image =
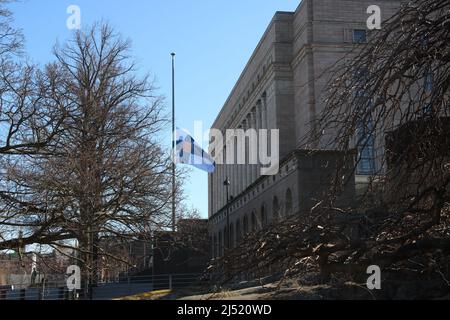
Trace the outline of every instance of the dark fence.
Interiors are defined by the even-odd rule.
[[[108,282],[103,282],[91,287],[91,300],[108,300],[150,292],[156,290],[170,290],[193,287],[199,284],[200,275],[196,274],[174,274],[172,275],[160,275],[120,277],[119,279]],[[65,286],[49,286],[35,287],[23,289],[14,289],[14,285],[0,286],[0,300],[68,300],[77,299],[78,295],[76,292],[69,292]]]

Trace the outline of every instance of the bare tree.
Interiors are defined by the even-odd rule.
[[[107,25],[94,25],[88,32],[80,32],[65,46],[55,48],[56,62],[49,65],[40,77],[43,83],[49,84],[43,97],[63,94],[56,99],[46,99],[45,107],[50,111],[56,107],[64,111],[64,119],[61,125],[62,129],[53,139],[48,154],[40,154],[19,162],[13,157],[5,160],[6,173],[4,183],[9,188],[3,194],[4,212],[8,212],[2,224],[24,228],[22,238],[13,238],[0,242],[0,248],[11,248],[21,244],[41,244],[55,247],[72,247],[79,252],[79,261],[83,268],[85,285],[96,281],[97,263],[101,256],[110,256],[99,244],[107,239],[130,239],[149,232],[150,228],[165,228],[170,221],[167,205],[172,200],[172,191],[170,187],[170,154],[161,148],[160,134],[166,122],[162,114],[163,108],[162,100],[148,76],[138,77],[136,67],[131,59],[129,51],[130,44],[118,35]]]
[[[0,0],[0,122],[2,129],[0,140],[0,154],[26,154],[39,152],[53,137],[57,131],[60,118],[56,108],[47,114],[42,107],[43,93],[46,89],[43,82],[39,81],[36,67],[27,63],[22,51],[23,37],[22,32],[12,26],[12,16],[10,11],[6,8],[6,4],[12,1]]]
[[[57,90],[50,90],[59,79],[56,73],[43,74],[35,66],[28,64],[22,51],[23,37],[20,31],[12,27],[12,15],[5,5],[11,1],[0,1],[0,134],[0,158],[2,179],[6,175],[6,162],[19,162],[31,155],[42,154],[51,152],[50,144],[60,130],[64,115],[57,102],[61,100],[64,94]],[[18,239],[19,231],[12,226],[15,216],[19,213],[6,210],[0,213],[0,243],[4,244]],[[0,198],[7,200],[15,198],[10,192],[15,187],[2,180],[0,191]],[[17,240],[14,246],[10,247],[18,250],[23,247]],[[19,192],[17,201],[23,201],[22,196]],[[50,103],[54,108],[48,108]],[[6,248],[0,244],[0,249]]]
[[[22,53],[24,37],[20,30],[12,26],[13,19],[11,11],[7,9],[7,4],[12,2],[15,0],[0,0],[0,57],[2,57],[2,60],[9,59],[18,55]]]

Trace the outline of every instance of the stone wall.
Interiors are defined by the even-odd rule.
[[[309,214],[310,209],[322,199],[329,196],[331,183],[338,173],[337,168],[343,167],[347,169],[339,172],[340,178],[344,177],[347,182],[343,191],[337,199],[337,204],[351,206],[355,198],[355,182],[353,170],[354,160],[354,155],[344,155],[336,151],[319,150],[315,151],[300,150],[292,153],[281,165],[279,175],[262,177],[242,194],[231,201],[229,207],[224,208],[210,220],[210,232],[212,236],[212,250],[213,256],[221,256],[227,244],[227,211],[229,216],[231,235],[231,246],[236,245],[246,233],[259,230],[270,224],[296,214]]]

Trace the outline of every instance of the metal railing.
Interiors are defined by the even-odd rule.
[[[169,290],[184,289],[196,286],[200,284],[200,274],[168,274],[166,275],[128,276],[124,276],[108,281],[104,281],[90,287],[90,298],[94,300],[107,300],[129,296],[140,294],[157,290]],[[81,289],[79,293],[71,292],[62,284],[55,283],[51,285],[40,285],[37,287],[30,287],[23,289],[15,289],[14,285],[4,286],[0,286],[0,300],[71,300],[76,299],[80,292],[85,292]]]

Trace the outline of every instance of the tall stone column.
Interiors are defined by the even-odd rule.
[[[233,158],[229,158],[227,154],[225,160],[226,166],[225,164],[226,170],[222,183],[228,178],[230,180],[231,184],[229,187],[229,195],[230,197],[235,195],[236,185],[236,183],[234,177],[234,169]],[[226,187],[224,187],[224,201],[223,205],[225,206],[227,203],[229,199],[226,198]],[[232,147],[231,141],[227,139],[227,153],[228,152],[233,150],[228,150],[228,148]]]
[[[225,206],[226,202],[226,187],[224,186],[224,182],[227,177],[227,157],[226,152],[227,148],[225,148],[224,151],[224,163],[222,167],[222,177],[220,183],[222,192],[221,193],[222,197],[221,206],[219,207],[223,208]]]
[[[262,121],[264,128],[268,130],[271,129],[269,124],[268,115],[267,101],[267,97],[266,93],[264,93],[262,99]],[[270,155],[271,153],[271,145],[270,141],[271,137],[271,133],[269,130],[267,135],[268,141],[266,141],[267,145],[267,150]]]
[[[263,129],[269,129],[267,114],[267,97],[266,93],[264,93],[262,99],[261,108],[262,106],[262,118],[261,116],[262,125]]]
[[[218,189],[218,197],[217,210],[219,210],[221,208],[222,202],[223,193],[222,180],[223,164],[220,164],[218,167],[218,179],[217,183]],[[221,150],[221,154],[223,151],[224,150]]]
[[[258,101],[256,108],[256,127],[258,134],[258,155],[259,153],[259,149],[261,145],[262,141],[259,141],[259,130],[264,129],[263,124],[262,104],[261,101]],[[256,179],[260,178],[261,166],[258,160],[258,165],[256,166],[257,170],[256,175]]]
[[[234,142],[233,146],[234,150],[233,155],[232,164],[228,165],[229,167],[229,179],[231,180],[232,184],[232,186],[230,196],[236,197],[238,188],[238,181],[236,180],[238,175],[236,165],[236,142],[234,136],[233,138]]]
[[[223,200],[222,207],[224,207],[225,206],[227,202],[226,193],[226,187],[224,186],[224,182],[227,178],[231,180],[233,178],[231,177],[230,176],[230,170],[229,159],[227,154],[228,152],[229,144],[226,144],[224,159],[224,168],[223,177],[221,183],[221,184],[223,187]],[[232,183],[229,187],[229,193],[232,194],[233,190],[233,185]],[[225,241],[225,237],[224,240]],[[224,243],[225,246],[225,242]]]
[[[222,166],[220,163],[217,168],[217,206],[216,210],[217,212],[220,208],[220,207],[222,200],[222,188],[220,182],[222,178]]]
[[[227,203],[226,191],[226,187],[224,186],[224,182],[228,177],[228,179],[232,179],[232,177],[230,177],[230,167],[228,164],[228,158],[227,154],[226,154],[229,147],[229,145],[227,145],[224,158],[225,159],[224,163],[224,168],[223,177],[221,183],[223,190],[223,200],[222,207],[224,207]],[[229,188],[229,194],[232,195],[232,184]],[[225,237],[224,239],[224,246],[225,244]]]
[[[216,201],[217,191],[217,166],[216,169],[212,176],[212,187],[213,191],[212,196],[212,214],[215,214],[216,210],[216,206],[217,200]]]
[[[222,185],[226,178],[230,179],[230,183],[231,183],[229,191],[229,194],[230,198],[233,194],[234,196],[234,191],[236,187],[234,179],[234,171],[233,158],[231,158],[227,156],[225,160],[227,171],[223,180]],[[231,141],[227,140],[226,141],[227,146],[227,152],[229,152],[232,150],[228,150],[228,148],[231,148]],[[225,201],[224,206],[228,200],[226,194],[224,197]],[[226,193],[226,191],[224,188],[224,192]]]
[[[252,175],[253,165],[250,164],[250,153],[251,149],[250,140],[249,138],[248,143],[246,140],[246,155],[245,176],[245,186],[246,188],[251,185],[252,181]],[[252,119],[252,115],[251,111],[250,111],[247,116],[247,130],[255,128],[253,126]]]
[[[215,203],[214,208],[215,206],[215,211],[219,210],[220,194],[220,188],[219,184],[220,176],[220,164],[218,164],[216,168],[216,180],[215,178],[214,186],[216,190],[216,194],[214,195]]]
[[[224,180],[225,182],[226,172],[226,166],[224,161],[224,164],[221,165],[220,170],[220,178],[219,182],[220,190],[220,203],[219,208],[223,208],[223,207],[225,204],[225,197],[226,199],[225,191],[225,187],[223,184]],[[226,155],[225,157],[226,152],[226,148],[225,147],[222,151],[223,157],[224,155],[224,160],[226,160]]]
[[[257,129],[257,117],[256,119],[257,113],[257,107],[254,107],[251,111],[251,116],[250,127],[254,129]],[[252,164],[250,167],[251,174],[250,183],[251,184],[256,181],[257,177],[257,168],[258,170],[257,164]],[[258,154],[256,154],[256,158],[258,159]],[[258,151],[258,148],[256,148],[256,151]],[[258,135],[258,131],[256,131],[257,133]]]
[[[234,137],[234,163],[233,167],[234,171],[234,182],[235,187],[233,196],[236,197],[241,193],[241,166],[238,164],[237,159],[238,148],[237,147],[237,139],[238,138]],[[243,127],[239,126],[239,130]]]
[[[217,165],[216,169],[214,173],[214,213],[216,213],[218,209],[219,197],[220,191],[218,182],[220,178],[220,165]]]
[[[241,188],[241,192],[243,192],[248,185],[247,182],[247,172],[248,168],[247,164],[241,165],[243,164],[239,165],[240,171],[240,178]],[[248,118],[246,117],[244,121],[242,123],[242,128],[244,131],[244,132],[248,130],[249,126],[248,123]],[[248,160],[247,159],[247,157],[245,155],[247,151],[247,145],[248,144],[244,143],[244,150],[240,150],[245,152],[244,155],[244,159]]]

